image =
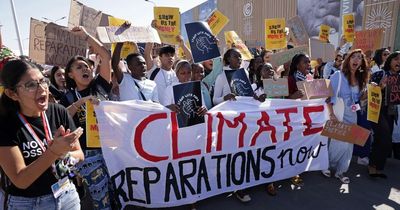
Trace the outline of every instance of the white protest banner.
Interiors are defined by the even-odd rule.
[[[103,154],[112,180],[116,187],[115,194],[123,209],[131,204],[150,208],[175,206],[187,204],[219,194],[292,177],[305,171],[320,170],[328,168],[327,138],[320,135],[326,120],[325,99],[299,101],[284,99],[267,99],[263,104],[249,97],[237,97],[237,101],[229,101],[221,104],[208,111],[204,123],[178,129],[176,113],[158,104],[141,101],[130,101],[122,102],[102,101],[96,110]]]
[[[67,62],[74,56],[79,55],[86,56],[86,41],[78,36],[70,32],[68,28],[51,23],[47,23],[31,18],[30,33],[29,53],[29,57],[35,61],[41,64],[53,65],[62,66],[66,66]]]
[[[157,32],[154,28],[150,27],[135,26],[131,26],[128,28],[121,26],[122,27],[116,26],[110,26],[106,27],[97,27],[97,33],[99,38],[102,43],[112,43],[127,42],[146,43],[148,42],[161,44],[160,38]]]

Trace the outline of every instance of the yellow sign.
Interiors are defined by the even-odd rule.
[[[212,32],[215,36],[218,35],[223,28],[229,21],[228,16],[227,18],[224,14],[217,10],[214,10],[207,19],[207,23],[208,23]]]
[[[375,86],[368,84],[368,107],[367,120],[371,121],[372,122],[378,123],[380,112],[380,110],[382,102],[382,98],[381,89],[379,86]]]
[[[136,46],[132,43],[128,42],[125,42],[121,50],[121,54],[120,55],[122,59],[125,59],[129,54],[137,52]],[[109,26],[119,26],[123,25],[126,21],[125,20],[110,16],[108,18],[109,22]],[[113,54],[116,44],[112,44],[111,49],[111,51]]]
[[[328,42],[329,40],[329,38],[330,26],[322,24],[321,26],[320,24],[319,40],[323,42]]]
[[[99,134],[96,116],[95,113],[93,104],[89,101],[88,100],[85,104],[86,106],[86,144],[88,148],[99,148],[101,147]]]
[[[227,47],[230,48],[234,46],[236,48],[240,51],[243,60],[251,60],[253,57],[251,53],[247,47],[244,43],[239,37],[235,31],[226,31],[224,32],[225,36],[225,39]]]
[[[176,35],[180,35],[180,15],[179,8],[165,7],[154,7],[154,19],[157,20],[157,30],[161,40],[163,44],[164,43],[175,45],[179,44],[176,39]]]
[[[274,19],[265,19],[265,29],[266,49],[279,49],[286,48],[287,45],[286,41],[285,24],[285,19],[283,18],[276,18]]]
[[[178,49],[178,53],[177,55],[179,59],[187,59],[185,53],[182,47],[179,46]],[[187,47],[190,49],[190,46],[189,41],[187,41],[185,42]]]
[[[347,14],[343,15],[343,24],[342,22],[343,30],[343,35],[345,36],[346,42],[353,42],[354,40],[355,33],[354,26],[355,26],[354,15],[353,13],[349,13],[351,14]]]

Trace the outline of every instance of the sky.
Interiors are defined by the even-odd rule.
[[[150,25],[151,21],[153,18],[153,5],[160,6],[179,7],[181,13],[182,13],[204,2],[206,0],[155,0],[148,2],[144,0],[77,0],[82,3],[95,9],[116,17],[128,20],[134,25],[143,26]],[[29,37],[30,17],[47,22],[54,21],[59,25],[67,26],[70,4],[70,0],[13,0],[14,2],[19,29],[23,46],[24,54],[27,55],[29,47]],[[17,54],[19,54],[19,50],[16,31],[12,14],[11,4],[11,0],[0,0],[0,19],[1,31],[3,39],[3,44],[12,49]],[[55,21],[62,18],[65,17],[63,20]]]

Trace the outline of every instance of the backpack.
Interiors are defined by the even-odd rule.
[[[152,73],[149,78],[150,80],[154,81],[154,80],[156,76],[160,70],[160,68],[156,68]]]

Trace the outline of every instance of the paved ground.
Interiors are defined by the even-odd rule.
[[[326,178],[322,176],[320,172],[308,172],[302,175],[305,185],[300,189],[293,189],[288,180],[285,180],[275,183],[279,187],[277,196],[272,197],[267,194],[264,186],[257,186],[248,190],[253,200],[248,204],[243,204],[233,197],[228,194],[224,194],[217,196],[198,202],[197,210],[265,210],[288,210],[292,209],[301,210],[305,209],[310,210],[316,209],[333,210],[357,210],[380,209],[396,209],[400,210],[400,161],[389,159],[386,168],[385,173],[389,179],[373,179],[368,176],[366,167],[356,164],[353,160],[348,175],[351,179],[351,183],[347,185],[342,185],[340,181],[334,178]],[[189,210],[189,206],[180,206],[182,207],[167,208],[164,210]]]

